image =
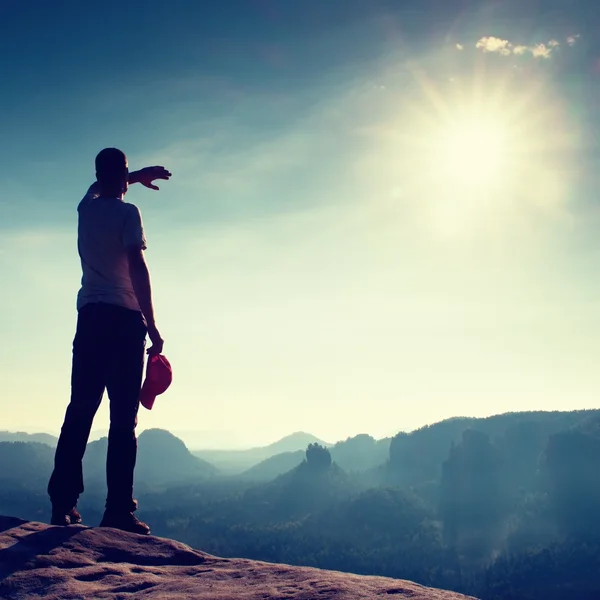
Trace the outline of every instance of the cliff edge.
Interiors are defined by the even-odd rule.
[[[242,559],[223,559],[201,552],[173,540],[125,533],[114,529],[89,528],[82,526],[54,527],[41,523],[0,516],[0,597],[4,600],[33,600],[39,598],[50,600],[81,600],[85,599],[124,600],[192,599],[197,600],[351,600],[389,598],[420,600],[463,600],[467,597],[457,593],[424,587],[411,582],[375,576],[365,576]]]

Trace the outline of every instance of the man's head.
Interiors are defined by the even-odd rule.
[[[97,179],[102,189],[102,194],[120,196],[126,192],[128,188],[128,164],[126,155],[120,150],[113,148],[105,148],[97,155],[95,160],[96,174]]]

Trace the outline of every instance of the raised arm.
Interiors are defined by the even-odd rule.
[[[153,183],[156,180],[169,180],[172,175],[168,170],[161,166],[151,166],[129,173],[128,178],[128,184],[140,183],[149,189],[158,190],[160,188]],[[100,183],[97,181],[90,186],[83,199],[86,200],[92,200],[100,196],[102,192]]]
[[[131,172],[129,175],[128,182],[130,185],[134,183],[140,183],[149,189],[158,190],[160,188],[152,183],[156,180],[168,180],[172,175],[169,171],[162,166],[150,166],[137,171]]]

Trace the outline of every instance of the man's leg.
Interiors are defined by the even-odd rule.
[[[93,310],[83,308],[78,316],[77,329],[73,345],[73,352],[71,382],[71,398],[67,410],[55,454],[54,470],[49,482],[48,489],[54,511],[66,513],[76,506],[79,496],[84,491],[82,462],[94,417],[100,404],[105,387],[101,344],[98,338],[98,323]]]
[[[141,313],[119,308],[116,311],[116,318],[120,325],[116,331],[110,366],[107,376],[107,390],[110,401],[110,422],[107,464],[107,482],[108,492],[106,506],[107,513],[116,514],[133,513],[138,506],[133,497],[133,484],[137,450],[137,441],[135,432],[139,402],[139,396],[143,375],[146,329]]]

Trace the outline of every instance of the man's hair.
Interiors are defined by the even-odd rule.
[[[120,181],[123,177],[127,170],[127,157],[121,150],[114,148],[105,148],[96,156],[95,165],[97,177],[100,182],[104,182],[108,184],[113,184]]]

